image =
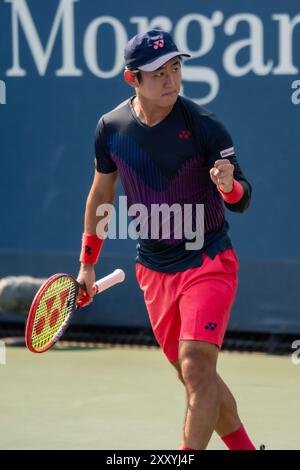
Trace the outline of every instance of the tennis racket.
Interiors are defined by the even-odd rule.
[[[87,290],[75,280],[71,275],[65,274],[55,274],[48,279],[40,288],[36,294],[31,305],[28,316],[26,325],[25,338],[26,345],[29,350],[36,353],[41,353],[47,351],[58,341],[65,331],[74,313],[86,304],[77,302],[77,297],[80,289]],[[121,269],[116,269],[114,272],[95,282],[94,287],[95,294],[102,292],[118,283],[124,282],[125,274]]]

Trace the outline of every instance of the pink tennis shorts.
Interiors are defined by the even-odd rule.
[[[144,297],[153,331],[158,342],[164,353],[170,361],[178,361],[179,340],[192,340],[203,341],[215,344],[221,348],[229,319],[231,308],[235,298],[238,282],[238,272],[239,264],[237,256],[233,249],[228,249],[218,254],[213,260],[204,253],[202,266],[171,274],[158,272],[148,268],[137,262],[136,267],[136,275],[139,284],[144,293]]]

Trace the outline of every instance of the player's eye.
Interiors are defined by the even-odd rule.
[[[164,76],[164,72],[162,71],[153,75],[155,76],[153,77],[163,77]]]

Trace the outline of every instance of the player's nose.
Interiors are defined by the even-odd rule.
[[[164,83],[165,87],[171,88],[174,87],[175,84],[173,75],[169,72],[168,71],[165,75],[165,79]]]

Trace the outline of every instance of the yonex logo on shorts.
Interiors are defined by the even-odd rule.
[[[233,147],[226,149],[220,152],[221,157],[224,158],[228,157],[229,156],[234,155],[235,152],[234,147]]]
[[[204,328],[207,330],[209,330],[214,331],[217,326],[217,323],[210,322],[206,324]]]

